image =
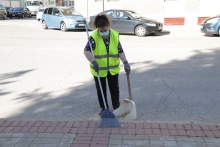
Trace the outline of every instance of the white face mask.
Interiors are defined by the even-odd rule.
[[[109,30],[108,30],[104,32],[99,32],[99,34],[103,37],[105,37],[109,35]]]

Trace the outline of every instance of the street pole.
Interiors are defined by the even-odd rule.
[[[104,10],[104,1],[106,0],[103,0],[103,12]]]
[[[88,18],[88,0],[87,1],[87,20]]]

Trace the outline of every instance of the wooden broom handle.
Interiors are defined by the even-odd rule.
[[[129,74],[126,73],[127,77],[128,90],[129,94],[129,100],[132,100],[131,89],[130,83],[130,79]]]

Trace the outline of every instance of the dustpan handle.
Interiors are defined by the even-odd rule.
[[[107,107],[104,95],[101,83],[99,74],[97,71],[97,76],[99,85],[101,92],[102,97],[105,109],[107,109]],[[91,52],[94,58],[95,59],[93,51],[92,46],[90,42],[88,30],[88,26],[86,22],[85,21],[85,26],[88,40]]]
[[[126,73],[127,77],[128,90],[129,94],[129,100],[132,100],[131,89],[130,83],[130,79],[129,74]]]

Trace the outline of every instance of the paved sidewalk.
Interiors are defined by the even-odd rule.
[[[88,122],[54,121],[6,121],[0,120],[0,147],[220,147],[220,125],[207,125],[185,124],[156,123],[137,123],[123,122],[122,127],[118,128],[111,127],[109,128],[99,128],[97,122]]]

